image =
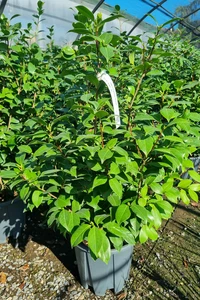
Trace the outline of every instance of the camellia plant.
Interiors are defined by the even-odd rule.
[[[31,210],[44,204],[48,207],[47,220],[49,226],[55,225],[64,235],[69,234],[71,238],[71,245],[76,246],[83,242],[87,244],[94,259],[99,258],[108,264],[113,247],[119,251],[124,244],[144,243],[149,239],[156,240],[163,219],[170,219],[175,206],[181,200],[188,205],[191,200],[198,201],[198,193],[200,189],[200,176],[193,168],[193,163],[189,158],[200,146],[199,131],[199,113],[192,110],[192,103],[196,101],[195,90],[199,89],[198,73],[194,79],[192,68],[188,67],[188,75],[183,78],[179,72],[179,63],[175,45],[177,41],[175,37],[170,43],[162,32],[162,27],[157,28],[155,35],[150,37],[144,44],[141,37],[135,36],[128,37],[123,33],[119,35],[103,31],[104,25],[121,16],[117,10],[108,18],[103,20],[101,14],[95,15],[85,7],[78,5],[72,31],[80,35],[72,47],[68,46],[56,50],[56,54],[49,63],[45,59],[41,60],[53,77],[41,79],[43,88],[36,95],[36,99],[42,96],[46,86],[52,85],[54,89],[59,91],[56,100],[45,96],[40,101],[50,100],[50,109],[45,108],[39,120],[31,115],[26,122],[31,128],[32,134],[26,127],[22,134],[18,134],[19,140],[22,136],[26,143],[19,145],[14,164],[9,165],[9,171],[1,171],[1,175],[5,178],[11,177],[10,186],[19,192],[21,198]],[[116,87],[119,103],[121,122],[120,128],[116,128],[110,94],[104,83],[98,80],[98,75],[104,69],[112,78]],[[39,66],[35,57],[39,50],[31,55],[31,70],[37,72]],[[171,65],[173,72],[167,70],[167,65],[177,58],[176,64]],[[199,50],[193,48],[192,56],[199,55]],[[190,179],[183,179],[184,172],[189,172]],[[38,132],[38,121],[41,127]],[[30,99],[34,99],[34,93]]]

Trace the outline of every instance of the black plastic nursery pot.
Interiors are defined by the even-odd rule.
[[[25,223],[25,215],[23,212],[25,206],[22,200],[18,198],[14,198],[16,199],[0,203],[0,243],[5,243],[9,237],[16,239],[18,238]]]
[[[84,288],[92,287],[96,295],[100,296],[104,296],[107,289],[113,289],[115,294],[119,293],[123,289],[125,282],[129,276],[132,258],[133,250],[133,245],[125,245],[119,253],[117,250],[112,250],[111,255],[110,261],[106,265],[102,260],[98,259],[94,261],[87,246],[83,244],[78,245],[80,246],[75,247],[75,251],[78,268],[81,283]]]

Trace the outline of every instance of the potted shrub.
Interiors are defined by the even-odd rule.
[[[54,80],[54,75],[53,70],[49,71],[51,64],[51,58],[56,55],[56,51],[51,40],[51,36],[53,32],[51,27],[49,37],[50,41],[45,51],[40,48],[37,43],[31,43],[32,37],[37,35],[37,31],[34,30],[33,26],[37,28],[40,21],[40,17],[43,11],[41,0],[38,3],[38,14],[36,15],[34,24],[29,23],[26,28],[22,29],[22,25],[19,21],[12,25],[11,21],[15,16],[10,20],[5,16],[1,14],[0,21],[0,34],[1,38],[0,51],[1,76],[0,81],[1,90],[0,95],[0,108],[1,112],[0,125],[0,228],[0,242],[5,242],[7,238],[11,236],[17,238],[24,224],[25,215],[23,213],[25,205],[20,199],[19,191],[17,191],[12,179],[16,173],[12,170],[16,163],[19,169],[24,156],[16,155],[19,149],[27,149],[27,144],[34,132],[38,133],[42,137],[41,124],[41,116],[46,115],[51,118],[50,107],[49,102],[52,96],[56,101],[57,90],[55,85],[51,88],[52,83]],[[45,62],[49,60],[48,66]]]
[[[119,16],[117,12],[104,21],[99,13],[96,18],[86,7],[77,6],[78,13],[72,30],[81,35],[74,47],[64,46],[53,59],[53,65],[58,66],[59,72],[56,78],[59,83],[59,95],[56,102],[50,102],[54,119],[49,118],[44,114],[41,123],[42,136],[36,130],[31,134],[23,132],[29,139],[27,144],[19,146],[17,156],[21,160],[11,167],[13,184],[22,198],[31,210],[44,204],[48,207],[47,220],[49,226],[55,225],[65,236],[69,234],[72,247],[77,247],[76,251],[82,284],[86,287],[89,285],[93,287],[96,294],[103,295],[107,288],[114,288],[116,293],[121,290],[129,271],[133,246],[138,242],[143,243],[149,239],[156,240],[162,221],[170,218],[177,203],[182,200],[185,204],[189,204],[191,199],[197,201],[200,188],[200,175],[194,170],[189,171],[190,179],[184,179],[182,174],[194,166],[189,157],[199,146],[199,130],[193,119],[198,116],[192,112],[186,101],[186,108],[178,106],[176,92],[173,88],[175,78],[169,80],[168,75],[161,69],[172,54],[166,54],[165,49],[159,49],[164,38],[159,27],[154,37],[150,37],[146,44],[139,47],[137,42],[143,43],[139,37],[127,37],[123,34],[119,36],[102,31],[105,23]],[[98,80],[99,74],[103,69],[112,76],[117,91],[120,110],[121,126],[117,129],[107,86]],[[90,270],[94,265],[95,273]],[[111,277],[115,277],[113,281],[109,281]],[[122,258],[117,257],[121,252]]]

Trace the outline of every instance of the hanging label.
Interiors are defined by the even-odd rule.
[[[111,78],[106,72],[107,71],[102,71],[102,72],[97,74],[97,79],[100,81],[104,81],[108,88],[111,96],[114,112],[116,128],[117,128],[121,125],[120,116],[118,101],[115,87],[113,82]]]

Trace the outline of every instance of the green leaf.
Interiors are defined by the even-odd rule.
[[[56,201],[55,202],[55,206],[57,206],[59,208],[63,208],[67,206],[71,205],[70,197],[66,197],[65,195],[60,195]]]
[[[161,115],[166,119],[167,119],[168,123],[171,119],[177,118],[175,117],[179,116],[179,113],[174,110],[175,109],[169,108],[162,108],[160,111]]]
[[[183,189],[187,188],[188,188],[188,187],[192,182],[192,180],[188,179],[183,179],[179,182],[178,187],[181,188],[185,188]]]
[[[158,194],[162,194],[163,192],[163,188],[160,184],[156,182],[152,182],[150,185],[151,189],[155,192],[154,193]]]
[[[115,194],[110,194],[112,195],[108,196],[108,200],[112,206],[119,206],[121,204],[121,200],[119,196]]]
[[[33,65],[30,61],[28,64],[28,70],[31,74],[35,73],[36,68],[35,65]]]
[[[148,239],[147,229],[147,225],[143,225],[140,231],[139,236],[139,240],[141,244],[146,242]]]
[[[16,162],[20,165],[23,165],[24,164],[25,156],[27,156],[23,153],[17,153],[15,157]]]
[[[80,6],[76,6],[76,8],[79,12],[80,13],[90,20],[94,21],[94,16],[92,12],[90,10],[84,6],[78,5]]]
[[[170,218],[173,211],[173,208],[171,204],[167,201],[157,201],[155,204],[155,205],[158,209],[161,214],[163,210],[166,216],[166,218]]]
[[[98,186],[103,185],[107,182],[108,179],[107,176],[103,175],[97,175],[94,180],[93,183],[93,188],[92,186],[93,189]]]
[[[84,209],[81,209],[75,213],[78,214],[81,219],[85,219],[89,221],[90,221],[90,209],[82,208]]]
[[[199,192],[200,190],[200,184],[192,184],[189,186],[189,190],[190,189],[194,191]]]
[[[134,245],[135,243],[135,236],[131,233],[133,232],[131,232],[126,228],[122,228],[122,236],[125,241],[129,244]]]
[[[71,176],[76,177],[77,177],[77,166],[72,166],[70,170],[70,172]]]
[[[149,216],[149,211],[145,208],[138,205],[134,203],[131,205],[131,209],[135,214],[136,216],[145,221],[148,220]]]
[[[110,216],[106,214],[101,214],[103,215],[95,215],[94,220],[94,222],[96,223],[97,227],[98,225],[104,223],[102,222]]]
[[[32,150],[30,146],[26,145],[20,145],[22,146],[18,146],[18,148],[20,152],[24,152],[29,154],[32,153]]]
[[[0,177],[7,179],[15,178],[17,174],[16,173],[15,171],[9,170],[5,171],[7,170],[3,170],[1,171],[0,172]]]
[[[107,47],[101,46],[100,49],[101,54],[105,57],[107,62],[109,62],[110,59],[115,55],[114,52],[113,48],[110,46],[105,46]]]
[[[154,141],[152,137],[148,137],[148,138],[141,140],[137,139],[139,140],[136,141],[139,148],[145,155],[147,158],[147,156],[150,152],[152,150]]]
[[[118,195],[120,199],[122,197],[122,193],[123,191],[121,182],[120,182],[115,178],[113,178],[109,180],[109,183],[110,187],[114,193]]]
[[[126,170],[127,174],[129,171],[132,175],[136,176],[138,172],[138,165],[136,161],[130,161],[132,162],[127,162]]]
[[[29,185],[28,187],[25,183],[22,188],[20,190],[20,198],[23,200],[25,200],[27,196],[29,193]]]
[[[81,205],[78,201],[74,199],[71,204],[71,208],[74,213],[76,213],[81,209]]]
[[[97,258],[101,248],[102,244],[102,237],[101,230],[98,228],[94,226],[90,229],[88,236],[88,245],[91,251],[92,251],[96,258]]]
[[[37,208],[42,204],[43,200],[43,193],[41,191],[37,190],[33,192],[32,197],[32,201],[36,208]]]
[[[107,230],[118,237],[122,237],[123,239],[123,229],[116,223],[115,222],[115,221],[107,223],[104,226]]]
[[[102,149],[98,151],[98,155],[101,160],[101,163],[104,163],[104,161],[112,157],[113,156],[113,152],[107,148],[103,148],[105,149]]]
[[[154,241],[158,239],[158,233],[156,231],[153,227],[148,227],[148,225],[145,229],[148,236],[152,241]]]
[[[195,180],[195,181],[200,183],[200,174],[199,174],[195,171],[193,170],[192,170],[188,171],[188,172],[191,178]]]
[[[120,173],[120,170],[118,166],[115,162],[112,162],[110,166],[110,170],[109,173],[111,174],[115,174],[115,175]]]
[[[155,70],[152,70],[145,75],[149,76],[160,76],[164,74],[161,70],[153,69]]]
[[[180,192],[180,197],[184,204],[189,205],[190,204],[190,200],[188,196],[187,195],[185,190],[181,189]]]
[[[129,54],[129,60],[130,64],[134,66],[135,62],[135,56],[134,52],[133,52]]]
[[[107,144],[106,143],[106,148],[112,149],[116,144],[117,144],[118,140],[117,138],[112,138],[114,139],[109,140]]]
[[[101,38],[104,45],[108,45],[112,40],[113,38],[113,34],[111,33],[105,32],[99,37]]]
[[[102,239],[102,246],[99,252],[99,254],[98,254],[100,259],[107,264],[108,264],[109,261],[111,256],[111,249],[109,240],[106,235],[104,231],[102,230],[101,229]]]
[[[125,204],[122,204],[117,208],[115,216],[116,220],[117,221],[119,225],[123,222],[124,222],[130,218],[131,214],[129,206]]]
[[[183,140],[181,138],[174,136],[164,136],[164,139],[167,140],[174,142],[183,143]]]
[[[132,96],[134,96],[135,92],[135,87],[133,86],[128,86],[129,91]]]
[[[60,213],[58,219],[58,220],[63,227],[69,232],[71,232],[74,228],[80,224],[80,219],[78,215],[76,213],[68,211],[63,209]]]
[[[155,205],[151,205],[152,208],[151,213],[153,217],[153,222],[156,229],[158,229],[161,225],[162,224],[162,220],[161,215],[157,208],[156,209]]]
[[[123,245],[123,239],[119,237],[112,237],[111,235],[110,240],[114,247],[117,251],[120,251]]]
[[[62,49],[62,51],[65,55],[69,56],[73,56],[75,53],[74,49],[72,47],[68,46],[64,46]]]
[[[87,231],[90,229],[91,225],[87,224],[81,224],[73,233],[71,237],[70,243],[71,241],[71,246],[74,247],[80,244],[85,238],[87,234]]]
[[[196,202],[198,202],[199,199],[197,198],[199,198],[197,193],[194,191],[190,189],[188,189],[189,195],[192,200]]]
[[[97,118],[101,119],[107,117],[109,115],[108,112],[101,110],[102,111],[98,111],[95,115]]]
[[[165,196],[166,196],[168,200],[174,203],[177,203],[178,200],[177,200],[179,197],[179,191],[175,188],[171,188],[171,189],[165,192]]]
[[[33,156],[35,157],[40,156],[47,152],[47,150],[48,152],[50,148],[46,145],[43,145],[37,149],[34,153]]]

